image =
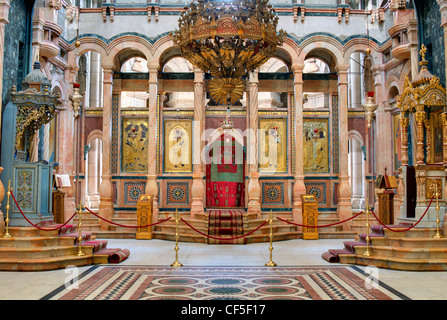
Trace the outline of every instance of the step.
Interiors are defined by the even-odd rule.
[[[0,261],[7,259],[20,259],[40,258],[61,257],[65,256],[76,255],[79,250],[77,246],[47,246],[43,247],[31,248],[26,248],[0,247]],[[92,247],[83,247],[82,245],[82,250],[87,254],[92,254]]]
[[[87,266],[93,264],[93,255],[87,255],[82,256],[72,255],[59,257],[39,258],[33,258],[15,259],[13,258],[0,260],[0,271],[45,271],[52,270],[63,269],[69,266]]]
[[[447,259],[411,259],[391,257],[381,256],[372,255],[368,257],[363,255],[356,255],[356,259],[355,264],[359,265],[368,266],[375,266],[379,268],[389,269],[393,270],[410,271],[447,271]]]
[[[59,234],[59,229],[55,230],[48,230],[50,229],[54,229],[55,227],[50,226],[40,227],[43,229],[49,229],[47,230],[41,230],[37,228],[33,227],[9,227],[9,234],[14,237],[21,238],[28,237],[32,237],[47,236],[45,237],[58,236]]]
[[[20,237],[22,238],[15,237],[4,239],[6,238],[0,238],[0,247],[21,248],[40,247],[53,246],[51,247],[58,246],[73,246],[75,242],[73,238],[69,237],[45,237],[42,236],[38,237]]]
[[[447,259],[447,248],[403,248],[383,246],[370,246],[369,250],[373,256],[377,256],[397,258],[408,259],[427,259],[432,260]],[[356,254],[363,254],[365,247],[362,247],[358,253],[356,247]]]
[[[428,248],[432,248],[447,247],[447,238],[434,239],[432,238],[403,238],[399,237],[399,238],[388,237],[386,238],[376,238],[372,239],[372,245],[383,246],[399,247]]]

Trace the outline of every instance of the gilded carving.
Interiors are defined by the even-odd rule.
[[[442,180],[440,179],[426,179],[426,197],[427,199],[431,199],[433,196],[436,200],[436,190],[438,193],[439,198],[442,198]]]

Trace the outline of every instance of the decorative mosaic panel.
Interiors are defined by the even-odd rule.
[[[128,172],[147,172],[148,168],[148,137],[149,127],[147,118],[138,119],[136,118],[126,118],[122,120],[122,170]]]
[[[263,182],[262,185],[262,204],[265,205],[284,205],[284,183],[282,182]]]
[[[189,183],[187,182],[181,182],[169,183],[168,181],[167,186],[167,204],[170,205],[189,205]]]
[[[35,170],[31,169],[23,169],[21,170],[17,170],[16,174],[17,184],[15,188],[16,190],[16,199],[20,207],[23,212],[29,212],[33,211],[34,207],[34,192],[33,194],[34,176]]]
[[[296,145],[296,112],[295,99],[294,95],[291,96],[292,100],[292,104],[291,105],[292,111],[291,134],[291,162],[292,163],[291,172],[293,174],[295,174],[296,160],[296,153],[295,155],[296,149],[295,151]]]
[[[338,95],[334,94],[333,96],[332,94],[332,129],[333,161],[333,173],[338,173],[339,171],[339,124],[338,99]]]
[[[112,94],[112,131],[111,135],[112,143],[112,150],[111,167],[112,173],[118,173],[119,150],[119,138],[118,140],[119,132],[119,102],[120,94]]]
[[[143,193],[144,195],[146,182],[126,182],[124,185],[125,194],[124,199],[124,204],[126,205],[130,205],[137,204],[138,200]]]
[[[319,204],[325,205],[327,201],[326,200],[326,183],[305,183],[306,189],[306,194],[310,194],[314,195],[317,200]]]

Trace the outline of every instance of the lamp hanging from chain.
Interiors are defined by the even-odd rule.
[[[266,0],[239,0],[235,1],[213,0],[195,0],[182,12],[179,21],[179,28],[172,35],[174,43],[180,47],[183,57],[203,71],[211,74],[212,78],[209,85],[210,97],[220,105],[236,103],[242,97],[245,87],[242,77],[262,65],[275,54],[277,47],[283,43],[286,34],[283,30],[277,31],[278,18],[274,9]]]

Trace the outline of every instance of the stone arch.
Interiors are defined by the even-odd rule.
[[[333,38],[328,36],[317,35],[308,38],[301,43],[300,46],[302,49],[299,56],[298,62],[304,65],[305,60],[310,57],[317,57],[326,62],[330,67],[331,72],[335,72],[335,67],[345,63],[345,60],[343,54],[343,47],[340,42]]]
[[[93,129],[88,135],[86,141],[86,145],[90,145],[89,144],[96,139],[98,139],[102,140],[103,133],[102,130],[98,129]]]
[[[121,70],[121,66],[129,59],[133,57],[139,57],[144,59],[149,62],[152,58],[151,46],[149,42],[140,36],[132,35],[124,35],[126,36],[121,36],[115,39],[109,44],[107,49],[109,54],[107,58],[104,62],[115,67],[115,70]]]

